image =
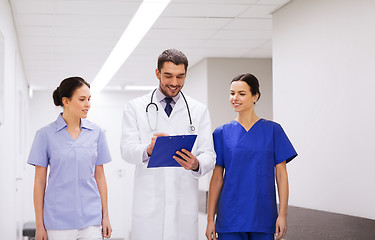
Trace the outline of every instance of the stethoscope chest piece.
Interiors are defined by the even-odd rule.
[[[195,128],[191,123],[188,128],[188,132],[191,134],[194,134],[195,132]]]

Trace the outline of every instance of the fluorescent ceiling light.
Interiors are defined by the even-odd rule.
[[[171,0],[144,0],[114,48],[91,85],[91,90],[95,92],[100,92],[105,87],[139,43],[155,22]]]

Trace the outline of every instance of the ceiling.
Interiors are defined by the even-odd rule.
[[[69,76],[81,76],[89,82],[93,80],[140,5],[142,0],[10,0],[21,51],[21,55],[27,80],[33,89],[55,89],[61,80]],[[158,55],[167,48],[175,48],[184,52],[189,60],[189,67],[204,59],[211,57],[236,58],[272,58],[272,12],[289,2],[291,0],[172,0],[159,18],[137,47],[108,84],[109,88],[123,87],[127,85],[156,85],[157,81],[154,74]]]

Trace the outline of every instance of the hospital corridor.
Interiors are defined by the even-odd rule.
[[[38,215],[34,209],[34,195],[39,214],[44,210],[45,239],[50,238],[55,230],[71,230],[61,219],[81,229],[94,226],[101,237],[101,224],[107,224],[112,240],[139,240],[151,236],[158,240],[184,239],[205,240],[210,216],[209,195],[214,197],[211,179],[218,166],[224,179],[218,194],[227,193],[231,179],[241,179],[254,173],[254,179],[270,179],[275,203],[281,212],[287,207],[285,240],[375,240],[375,157],[373,151],[375,143],[375,102],[374,98],[375,52],[375,1],[368,0],[73,0],[0,0],[0,240],[34,240]],[[213,133],[222,126],[240,122],[241,108],[245,108],[243,91],[237,95],[233,83],[236,77],[246,73],[254,75],[259,82],[260,93],[250,93],[257,97],[248,109],[254,110],[261,121],[275,121],[287,135],[286,140],[296,154],[285,156],[288,190],[282,189],[276,159],[269,173],[254,168],[246,172],[240,167],[234,171],[220,157],[240,151],[240,147],[220,151]],[[163,165],[157,161],[157,154],[165,154],[172,146],[185,143],[165,144],[161,151],[154,133],[161,139],[169,134],[193,139],[189,150],[171,158],[171,163]],[[229,196],[252,206],[255,200],[240,192]],[[85,162],[57,164],[50,159],[59,158],[89,159]],[[70,210],[73,205],[80,214],[89,216],[92,225],[84,223]],[[243,181],[238,187],[259,189],[261,196],[264,186]],[[67,91],[61,81],[68,79],[79,81],[76,86]],[[242,129],[247,134],[256,132],[259,122],[253,121],[251,127]],[[228,222],[237,221],[241,211],[231,211]],[[260,215],[256,220],[257,224],[269,215],[256,208]],[[218,196],[213,214],[225,201]],[[237,141],[223,137],[225,145],[231,146]],[[179,57],[177,61],[162,57],[168,54]],[[272,146],[276,148],[278,133],[274,133]],[[86,176],[74,175],[78,168],[85,172]],[[66,194],[70,189],[76,192],[76,198]],[[65,174],[55,174],[65,165]],[[264,206],[268,200],[261,199],[259,205]],[[255,145],[263,138],[254,138]],[[285,205],[285,191],[289,196]],[[44,193],[50,187],[54,192]],[[280,151],[287,151],[285,144]],[[271,157],[278,158],[276,152]],[[276,226],[284,226],[278,221]]]

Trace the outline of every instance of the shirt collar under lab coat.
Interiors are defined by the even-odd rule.
[[[158,87],[155,93],[156,100],[160,103],[163,101],[166,101],[163,99],[167,97],[161,92],[159,88]],[[177,102],[180,97],[180,92],[174,97],[172,97],[174,105],[176,102],[177,104]]]
[[[60,113],[54,123],[56,128],[56,131],[59,131],[67,126],[67,124],[63,118],[62,115],[62,113]],[[82,119],[81,117],[81,130],[82,128],[89,129],[93,129],[93,124],[89,121],[86,119]]]

